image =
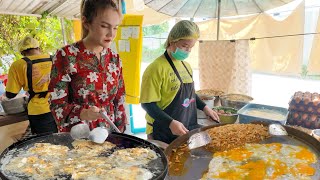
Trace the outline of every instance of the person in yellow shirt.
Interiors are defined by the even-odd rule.
[[[32,134],[53,133],[58,132],[56,124],[54,119],[49,108],[49,104],[48,99],[50,95],[48,92],[48,85],[49,85],[52,62],[51,58],[49,54],[42,54],[39,47],[39,42],[35,39],[29,36],[28,36],[21,40],[18,45],[18,48],[20,52],[24,57],[12,63],[10,67],[8,75],[8,79],[6,89],[6,96],[10,99],[15,97],[19,92],[22,88],[29,93],[29,100],[27,110]]]
[[[212,120],[219,121],[219,118],[216,112],[209,108],[195,93],[191,67],[188,63],[184,61],[187,57],[200,36],[200,32],[198,26],[193,22],[185,20],[182,20],[175,25],[170,32],[165,44],[166,50],[163,55],[159,57],[148,66],[143,75],[141,88],[140,101],[142,106],[146,111],[147,129],[148,139],[158,140],[169,144],[177,137],[186,133],[190,130],[201,127],[197,122],[197,108],[204,111]]]

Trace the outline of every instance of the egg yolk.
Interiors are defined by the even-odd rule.
[[[236,148],[232,149],[228,151],[219,152],[215,153],[214,157],[215,156],[223,156],[227,157],[232,160],[237,161],[242,161],[251,157],[253,153],[253,152],[248,151],[247,149],[241,148]]]
[[[303,147],[302,146],[302,150],[297,153],[296,152],[296,156],[295,154],[296,158],[308,161],[310,163],[312,163],[316,161],[316,158],[312,152],[311,152],[307,149]]]
[[[296,164],[295,168],[293,168],[291,169],[291,173],[295,175],[301,174],[309,176],[313,176],[315,173],[315,169],[307,164],[299,163],[300,164]]]

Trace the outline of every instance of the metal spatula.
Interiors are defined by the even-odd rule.
[[[106,112],[107,111],[102,111],[101,109],[100,113],[104,119],[108,120],[107,121],[117,133],[121,133],[119,129],[117,127],[109,118]]]
[[[188,143],[188,147],[190,150],[193,149],[204,146],[210,143],[212,140],[210,136],[206,131],[201,131],[203,132],[194,133],[196,134],[191,135],[187,142]],[[199,130],[200,132],[200,129]]]
[[[288,135],[287,131],[286,130],[282,125],[278,124],[271,124],[270,123],[269,128],[268,130],[270,135],[277,136],[284,136]]]

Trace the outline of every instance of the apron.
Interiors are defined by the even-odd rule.
[[[172,118],[180,122],[189,130],[201,127],[197,123],[196,100],[196,96],[194,88],[194,83],[183,83],[183,82],[167,51],[164,54],[166,58],[180,82],[181,84],[179,89],[176,95],[173,100],[163,111],[168,114]],[[162,141],[169,144],[179,136],[173,135],[169,127],[164,127],[159,124],[160,119],[153,122],[153,138],[156,140]],[[192,76],[182,61],[183,66],[184,66],[192,79]]]

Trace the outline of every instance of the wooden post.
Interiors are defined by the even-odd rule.
[[[61,29],[63,37],[63,41],[64,45],[67,45],[66,34],[65,33],[64,18],[60,18]]]

